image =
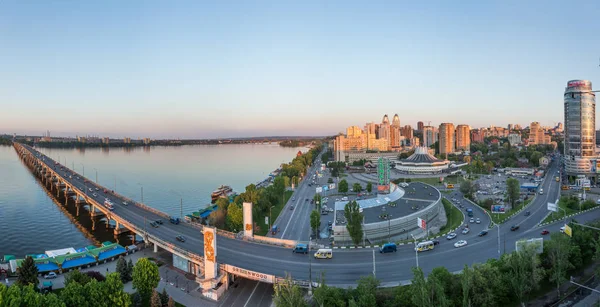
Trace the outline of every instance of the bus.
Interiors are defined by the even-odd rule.
[[[433,250],[435,245],[433,241],[425,241],[417,244],[417,245],[415,248],[416,251],[421,252],[431,250]]]
[[[449,189],[453,189],[454,187],[454,185],[452,184],[447,184],[447,188]]]

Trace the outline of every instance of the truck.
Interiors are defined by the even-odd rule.
[[[172,217],[174,216],[170,217],[170,221],[171,223],[176,225],[180,223],[180,219],[177,217]]]

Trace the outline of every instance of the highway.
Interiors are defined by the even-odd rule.
[[[365,276],[374,273],[383,285],[392,286],[412,279],[411,267],[416,266],[415,253],[412,245],[398,247],[397,253],[381,254],[372,249],[364,249],[334,250],[334,259],[324,260],[311,259],[312,275],[313,281],[320,276],[320,272],[324,272],[329,285],[344,287],[355,285],[360,276]],[[217,240],[217,261],[253,271],[284,277],[287,271],[294,279],[309,280],[309,255],[294,254],[290,249],[253,243],[219,236]],[[441,243],[433,250],[419,254],[419,265],[427,273],[437,266],[444,266],[451,272],[460,271],[466,264],[481,263],[498,256],[497,229],[491,230],[487,236],[481,237],[476,236],[478,231],[474,228],[470,234],[464,236],[468,242],[467,246],[454,249],[453,244],[464,235],[459,234],[457,239],[449,241],[444,238],[440,239]],[[203,237],[199,230],[184,223],[175,225],[166,221],[157,228],[150,227],[149,222],[163,217],[131,204],[127,206],[122,205],[124,200],[111,194],[105,195],[100,188],[95,199],[102,204],[107,196],[115,205],[114,213],[142,228],[146,225],[149,233],[171,243],[176,246],[203,256]],[[531,216],[525,217],[522,213],[500,227],[502,250],[508,252],[513,250],[517,239],[539,237],[541,229],[535,227],[546,214],[546,202],[555,200],[560,189],[552,174],[557,172],[550,170],[543,183],[545,195],[539,195],[526,210],[531,211]],[[586,222],[599,218],[596,210],[575,217],[579,222]],[[70,179],[67,175],[65,179],[78,188],[85,188],[86,184],[81,176]],[[304,196],[296,196],[296,202],[303,201],[307,197],[308,187],[301,185],[298,192]],[[556,223],[545,228],[552,232],[558,231],[563,223]],[[44,155],[44,162],[50,167],[54,167],[55,161]],[[522,227],[517,231],[509,231],[510,226],[516,222]],[[186,236],[186,242],[179,242],[174,238],[178,235]],[[483,219],[483,212],[476,210],[475,216]],[[24,145],[24,147],[37,156],[38,152]],[[484,228],[484,222],[473,227]],[[293,232],[293,228],[289,228],[287,232]],[[92,183],[87,182],[88,190]],[[282,233],[285,226],[281,225]],[[297,228],[301,226],[288,226]],[[293,217],[290,223],[294,223]]]

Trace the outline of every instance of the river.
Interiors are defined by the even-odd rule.
[[[263,180],[282,163],[292,161],[299,149],[306,152],[306,148],[288,148],[273,144],[253,144],[229,145],[210,145],[163,147],[109,148],[61,149],[37,148],[43,153],[82,174],[95,182],[97,176],[98,183],[138,201],[143,197],[144,203],[169,214],[179,216],[182,210],[184,215],[205,207],[210,203],[210,193],[221,184],[230,185],[236,192],[243,192],[246,185]],[[14,255],[20,258],[29,253],[42,253],[47,250],[69,247],[81,247],[106,241],[115,241],[111,229],[107,229],[103,221],[97,221],[93,224],[86,210],[81,209],[77,217],[75,204],[70,199],[65,207],[63,196],[58,197],[42,184],[20,160],[12,146],[0,146],[0,257],[7,254]],[[118,237],[120,244],[127,245],[132,241],[128,234]]]

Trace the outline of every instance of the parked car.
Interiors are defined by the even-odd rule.
[[[185,242],[185,238],[182,236],[180,235],[176,237],[177,240],[181,242]]]
[[[48,274],[44,275],[44,278],[47,279],[53,279],[57,278],[57,274],[54,272],[49,272]]]
[[[446,240],[451,240],[455,238],[456,238],[457,234],[455,233],[452,233],[448,234],[446,238],[448,239]]]
[[[519,225],[512,225],[510,229],[511,231],[515,231],[519,229]]]
[[[156,223],[162,225],[163,223],[164,222],[160,219],[159,219],[155,221]]]
[[[549,234],[549,231],[546,229],[544,229],[541,233],[541,235],[545,235]]]
[[[460,240],[454,244],[454,246],[455,248],[462,247],[467,245],[467,241],[465,240]]]
[[[488,231],[487,230],[483,230],[477,235],[481,237],[487,235],[488,233]]]

